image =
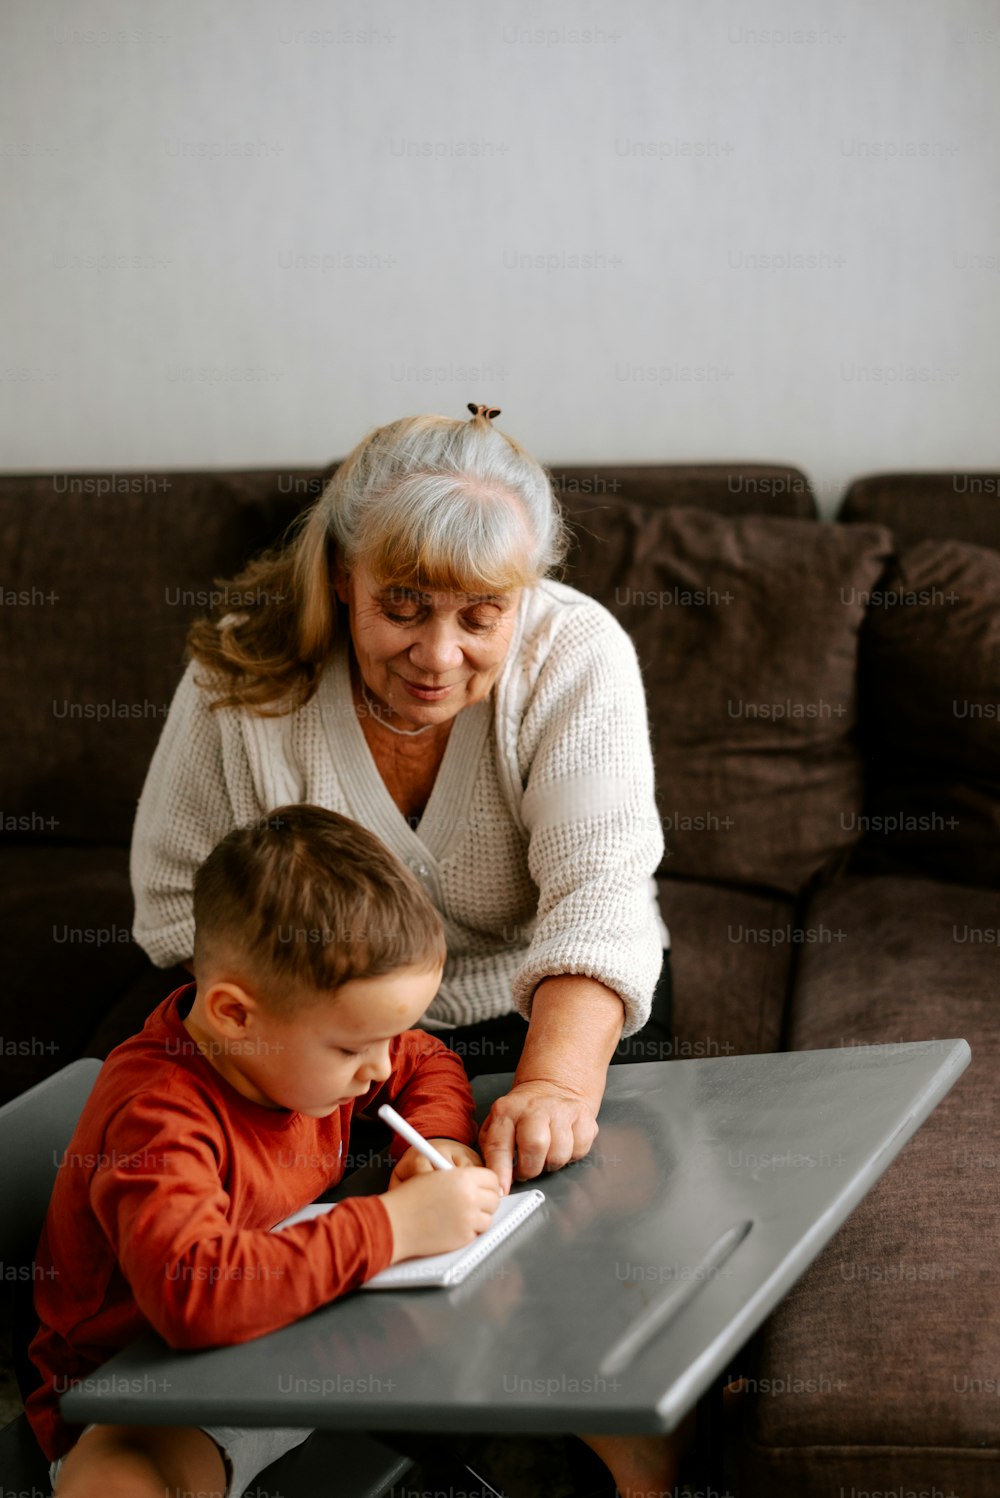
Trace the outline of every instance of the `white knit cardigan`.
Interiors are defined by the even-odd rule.
[[[440,990],[421,1023],[441,1030],[516,1011],[528,1019],[536,985],[550,975],[583,973],[619,993],[626,1009],[624,1036],[644,1025],[669,935],[659,912],[654,875],[665,845],[655,803],[646,701],[635,648],[625,630],[603,606],[566,584],[548,578],[522,592],[507,658],[489,697],[458,713],[426,808],[414,828],[392,800],[371,756],[351,699],[347,636],[338,639],[311,701],[291,714],[268,719],[239,708],[210,711],[208,694],[194,680],[205,671],[192,661],[178,686],[138,803],[129,864],[136,907],[133,935],[155,963],[164,967],[191,957],[194,940],[192,896],[194,872],[222,835],[287,803],[312,802],[350,816],[379,836],[423,881],[444,922],[448,955]]]

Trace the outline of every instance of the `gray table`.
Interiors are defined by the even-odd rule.
[[[969,1046],[958,1040],[611,1067],[595,1145],[586,1159],[539,1180],[548,1202],[462,1284],[452,1289],[354,1293],[277,1332],[234,1347],[176,1354],[152,1334],[136,1342],[62,1397],[62,1412],[71,1421],[313,1426],[340,1429],[544,1433],[590,1430],[624,1433],[672,1431],[812,1261],[970,1062]],[[511,1076],[479,1078],[474,1085],[480,1116],[510,1085]],[[382,1189],[377,1171],[352,1177],[351,1188]]]

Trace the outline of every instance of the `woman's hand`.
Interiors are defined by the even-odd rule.
[[[556,975],[543,980],[535,990],[528,1032],[511,1091],[494,1103],[480,1131],[479,1142],[487,1167],[494,1170],[505,1194],[509,1191],[517,1158],[516,1180],[527,1180],[582,1158],[588,1153],[598,1132],[597,1118],[605,1086],[607,1069],[622,1029],[625,1008],[618,994],[598,981],[579,975]]]
[[[411,1145],[400,1158],[393,1171],[387,1189],[391,1190],[416,1175],[433,1172],[436,1167]],[[481,1167],[484,1162],[475,1149],[448,1138],[433,1138],[428,1140],[437,1150],[456,1167],[465,1166]]]
[[[553,1171],[587,1155],[599,1130],[593,1102],[567,1085],[550,1081],[533,1080],[515,1084],[511,1091],[494,1103],[480,1131],[479,1142],[486,1166],[496,1173],[504,1194],[508,1194],[514,1174],[514,1151],[517,1155],[516,1179],[520,1181],[535,1178],[544,1171]]]

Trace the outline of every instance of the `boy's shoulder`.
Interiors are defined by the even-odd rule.
[[[150,1016],[142,1030],[115,1047],[104,1061],[59,1164],[50,1211],[85,1212],[93,1180],[109,1171],[114,1176],[162,1174],[169,1154],[181,1146],[192,1150],[219,1170],[225,1169],[234,1149],[232,1126],[223,1095],[213,1082],[214,1071],[201,1057],[185,1055],[180,1049],[176,1029],[163,1023],[162,1004]]]

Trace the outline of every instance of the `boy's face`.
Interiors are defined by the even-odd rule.
[[[312,1003],[288,1019],[273,1014],[237,984],[225,981],[205,985],[203,1005],[201,981],[194,1007],[183,1023],[198,1040],[212,1037],[208,1060],[245,1097],[268,1108],[293,1110],[312,1117],[327,1117],[346,1101],[360,1096],[389,1077],[389,1041],[403,1031],[413,1027],[433,1000],[442,979],[442,967],[430,969],[402,968],[383,976],[349,980],[328,1001]]]

